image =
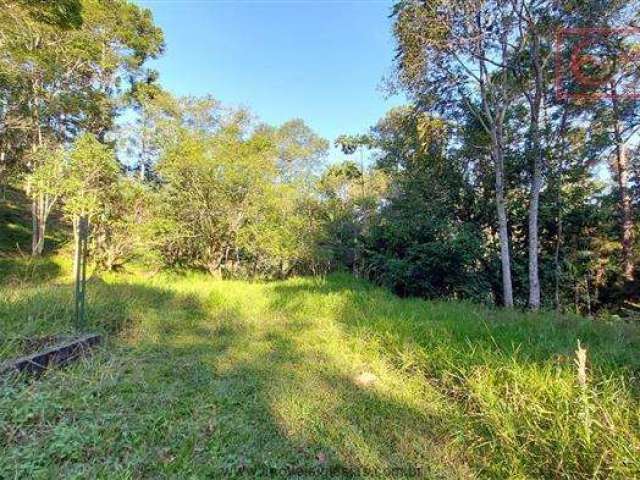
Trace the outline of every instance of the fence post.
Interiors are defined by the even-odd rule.
[[[75,277],[75,326],[77,331],[85,327],[85,310],[86,288],[86,270],[88,243],[88,232],[89,228],[87,216],[83,216],[79,219],[78,230],[78,236],[76,246],[76,257],[75,261],[76,266]]]

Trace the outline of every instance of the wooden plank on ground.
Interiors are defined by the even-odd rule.
[[[0,374],[5,374],[13,372],[22,372],[30,374],[37,374],[52,366],[62,366],[78,358],[93,347],[99,344],[102,340],[101,335],[93,334],[88,334],[65,342],[36,353],[29,355],[0,364]]]

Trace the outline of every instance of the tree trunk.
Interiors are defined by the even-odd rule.
[[[502,270],[503,294],[503,300],[504,306],[509,308],[513,307],[513,294],[511,272],[509,242],[508,223],[506,209],[506,203],[504,193],[504,162],[502,149],[500,141],[494,135],[493,144],[493,153],[495,164],[495,170],[496,206],[497,212],[499,231],[500,254]]]
[[[557,207],[558,211],[557,216],[557,232],[554,256],[554,266],[555,288],[555,293],[554,298],[556,311],[559,313],[562,308],[560,296],[560,280],[561,274],[560,253],[562,245],[563,235],[563,228],[562,205],[561,193],[559,191],[557,201]]]
[[[33,191],[32,196],[32,204],[31,208],[32,218],[32,245],[31,252],[34,257],[38,256],[42,253],[43,247],[43,240],[39,237],[42,231],[41,226],[41,194],[37,194]],[[33,150],[35,153],[37,147],[34,143]],[[32,189],[29,187],[27,194]],[[31,168],[35,168],[35,166],[31,164]]]
[[[479,84],[483,110],[483,114],[477,117],[491,138],[491,154],[495,168],[495,189],[501,264],[502,273],[503,303],[506,308],[513,308],[513,295],[509,241],[508,221],[506,207],[505,191],[504,152],[504,134],[503,130],[506,111],[506,97],[502,96],[500,100],[496,101],[495,92],[489,93],[487,83],[491,84],[491,76],[486,65],[486,58],[480,54],[479,59]],[[506,60],[507,44],[507,38],[503,35],[501,39],[503,60]],[[478,35],[478,52],[486,52],[483,36]],[[476,18],[479,32],[483,31],[480,14]],[[504,82],[500,90],[503,94],[508,90]],[[507,75],[502,76],[503,83]]]
[[[32,203],[32,256],[40,256],[44,250],[43,221],[43,207],[42,194],[38,194]],[[33,113],[33,125],[35,129],[35,137],[32,144],[32,150],[35,154],[38,148],[42,148],[43,143],[42,126],[40,120],[40,98],[38,93],[39,83],[37,78],[32,87],[34,92]],[[36,168],[36,165],[31,165],[31,168]]]
[[[557,184],[556,205],[556,223],[557,227],[555,248],[554,257],[554,269],[555,291],[554,299],[556,312],[560,312],[562,308],[560,294],[560,279],[562,271],[560,257],[563,240],[563,200],[562,191],[564,172],[564,163],[567,152],[566,134],[568,110],[565,106],[560,126],[559,139],[560,137],[560,153],[557,162],[556,180]]]
[[[539,310],[541,302],[540,284],[539,277],[539,250],[538,227],[539,200],[542,181],[541,176],[541,166],[535,160],[534,175],[532,180],[531,193],[531,197],[529,211],[529,284],[529,307],[533,310]]]
[[[0,151],[0,186],[3,192],[3,199],[6,199],[6,172],[7,168],[6,163],[6,154],[3,147]]]
[[[79,251],[80,237],[80,218],[78,215],[74,215],[72,220],[72,224],[75,250],[73,268],[74,278],[78,278],[79,261],[80,249]]]
[[[592,305],[591,296],[591,289],[590,274],[588,271],[585,277],[586,292],[587,310],[587,316],[590,317],[592,316],[592,310],[591,303]]]
[[[622,128],[620,123],[617,97],[614,90],[614,94],[612,98],[615,117],[614,129],[615,145],[615,155],[619,196],[621,218],[620,223],[622,250],[622,271],[624,278],[628,281],[634,280],[634,270],[632,246],[633,242],[633,218],[631,198],[629,190],[629,177],[627,155],[627,148],[622,136]]]
[[[535,79],[534,95],[530,99],[530,149],[533,159],[533,165],[530,198],[528,225],[529,288],[529,306],[531,310],[539,310],[541,302],[539,271],[539,227],[538,223],[540,193],[543,181],[542,174],[542,150],[540,134],[540,117],[542,105],[543,86],[542,67],[540,61],[539,37],[534,34],[531,46],[531,54]]]
[[[44,194],[38,194],[32,203],[32,256],[41,256],[44,250],[47,220],[52,206],[55,200]]]
[[[40,195],[40,205],[38,219],[38,243],[36,247],[37,254],[40,255],[43,253],[44,249],[46,228],[46,224],[48,215],[47,208],[48,199],[46,195]]]
[[[144,182],[146,178],[146,168],[144,161],[141,161],[139,168],[139,178],[141,182]]]
[[[633,240],[633,218],[631,201],[628,184],[628,165],[625,144],[616,145],[616,160],[617,176],[620,199],[621,221],[621,239],[623,256],[622,263],[622,269],[624,277],[627,281],[632,281],[634,277],[634,270],[632,246]]]
[[[32,256],[38,256],[39,233],[40,233],[38,217],[38,201],[34,198],[32,201],[32,250]]]

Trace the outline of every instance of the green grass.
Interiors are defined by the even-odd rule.
[[[53,370],[38,379],[4,379],[0,385],[0,478],[496,478],[640,478],[640,407],[638,385],[640,334],[635,326],[544,314],[536,315],[487,309],[473,304],[404,300],[345,275],[267,283],[214,280],[202,274],[160,274],[152,277],[141,272],[93,277],[89,286],[89,329],[108,333],[108,342],[91,358],[63,370]],[[51,259],[34,262],[23,260],[11,273],[0,278],[0,325],[5,333],[2,351],[5,356],[20,352],[22,337],[71,332],[72,302],[68,265]],[[577,381],[574,353],[579,338],[588,351],[588,384],[583,389]]]

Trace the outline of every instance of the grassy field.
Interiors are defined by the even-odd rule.
[[[36,379],[0,379],[0,478],[218,478],[222,477],[285,478],[634,478],[640,477],[640,407],[638,385],[640,335],[637,328],[623,324],[607,324],[580,318],[503,312],[469,304],[404,300],[345,275],[267,283],[216,281],[203,274],[165,274],[123,273],[91,278],[89,289],[89,329],[108,333],[108,342],[90,359]],[[3,334],[1,353],[6,357],[19,353],[28,344],[23,338],[71,332],[72,292],[67,265],[53,257],[37,262],[4,259],[1,267],[0,320]],[[587,385],[580,385],[574,360],[578,338],[587,349],[588,367]]]

